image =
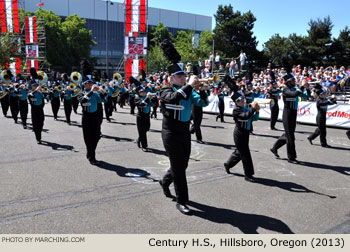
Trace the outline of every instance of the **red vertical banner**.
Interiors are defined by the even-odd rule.
[[[34,43],[37,43],[37,18],[35,17],[33,17],[33,35]]]
[[[26,39],[26,43],[30,43],[30,37],[29,22],[29,17],[26,17],[25,20],[25,27]]]
[[[27,60],[27,69],[28,75],[30,75],[31,61],[32,60]]]
[[[126,36],[129,36],[129,32],[131,32],[132,28],[132,0],[126,0],[126,2],[125,9],[126,13],[125,28]]]
[[[129,77],[132,76],[132,70],[133,60],[131,59],[127,59],[125,65],[125,77],[127,82],[129,82]]]
[[[140,59],[139,62],[139,69],[140,71],[143,70],[145,71],[145,59]]]
[[[1,27],[1,31],[2,33],[6,33],[7,31],[7,24],[6,15],[5,0],[0,0],[0,17]]]
[[[38,60],[35,60],[35,65],[36,71],[39,71],[39,64]]]
[[[17,75],[21,73],[21,61],[19,57],[16,57],[16,73]]]
[[[12,0],[13,16],[14,32],[15,33],[20,33],[19,23],[18,6],[18,0]]]
[[[142,32],[146,32],[146,0],[140,0],[140,30],[138,31]]]

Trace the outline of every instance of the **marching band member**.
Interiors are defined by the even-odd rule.
[[[77,96],[81,104],[83,110],[82,117],[82,125],[84,141],[86,146],[87,152],[86,156],[89,161],[92,165],[96,165],[97,163],[95,151],[99,140],[101,132],[100,127],[101,127],[100,120],[100,115],[98,109],[98,104],[102,104],[102,99],[100,94],[98,93],[99,89],[98,85],[94,85],[92,80],[88,80],[84,82],[84,92]]]
[[[106,93],[107,101],[104,105],[105,109],[105,115],[108,122],[111,122],[111,118],[110,117],[112,116],[113,110],[112,95],[114,91],[114,89],[111,84],[110,86],[108,83],[103,84],[106,85],[104,92]]]
[[[249,147],[249,137],[252,125],[252,121],[255,121],[259,119],[259,106],[257,102],[253,102],[249,109],[245,104],[245,98],[240,92],[235,92],[231,98],[235,103],[235,107],[233,111],[233,117],[235,122],[234,137],[234,141],[237,149],[233,152],[229,158],[224,164],[225,169],[228,174],[230,174],[230,168],[234,167],[238,162],[242,160],[245,177],[245,180],[251,182],[255,182],[254,173],[254,169]]]
[[[277,87],[277,83],[274,81],[273,80],[270,84],[270,87],[267,92],[268,93],[268,97],[274,101],[270,104],[271,117],[270,120],[270,129],[273,130],[277,130],[275,127],[276,123],[278,119],[279,111],[279,103],[278,105],[279,98],[279,94],[282,93],[282,90]]]
[[[25,130],[27,127],[27,123],[28,105],[28,90],[22,82],[21,80],[20,82],[18,98],[19,96],[19,110],[23,127]]]
[[[19,101],[18,97],[19,91],[18,89],[19,85],[17,83],[13,83],[9,88],[10,94],[10,98],[9,96],[10,102],[10,110],[12,117],[13,118],[15,123],[17,124],[19,109]]]
[[[10,103],[9,102],[9,91],[6,83],[1,83],[0,88],[0,95],[1,93],[0,99],[2,110],[4,117],[7,117],[7,113],[9,108]]]
[[[32,92],[28,94],[28,98],[31,105],[31,114],[32,120],[33,130],[35,134],[36,138],[38,144],[41,144],[41,135],[44,123],[45,118],[43,109],[44,107],[44,95],[43,95],[41,86],[36,82],[32,81]]]
[[[152,103],[152,93],[147,93],[147,96],[145,90],[141,85],[138,89],[138,97],[135,98],[135,104],[138,108],[138,112],[136,116],[136,120],[138,132],[139,138],[138,136],[137,143],[138,147],[141,148],[142,146],[142,151],[147,152],[148,150],[147,135],[147,131],[149,131],[150,127],[150,109],[153,104]]]
[[[181,61],[181,57],[169,40],[164,40],[161,45],[165,55],[173,64],[167,68],[171,75],[170,80],[170,85],[162,88],[160,92],[161,110],[163,114],[162,131],[162,138],[164,146],[170,161],[170,168],[159,182],[166,197],[172,197],[169,188],[170,184],[174,182],[176,197],[176,207],[182,214],[191,214],[191,211],[186,204],[189,200],[186,176],[186,171],[191,151],[191,136],[189,130],[189,126],[192,104],[199,106],[208,106],[207,96],[203,93],[202,97],[193,90],[194,85],[197,84],[197,77],[192,76],[187,86],[185,84],[185,78],[182,63],[177,63]]]
[[[300,96],[306,97],[308,96],[306,91],[304,91],[304,87],[299,88],[295,87],[296,83],[294,78],[291,74],[287,74],[283,76],[286,85],[283,91],[283,99],[284,103],[283,116],[283,124],[285,132],[282,136],[281,135],[270,150],[275,156],[277,158],[279,158],[278,151],[283,145],[287,144],[287,148],[288,162],[296,164],[300,162],[296,160],[297,155],[295,148],[295,138],[294,131],[295,133],[297,115],[298,105],[298,101]]]
[[[336,104],[336,100],[334,95],[331,99],[326,99],[326,91],[320,89],[316,91],[317,96],[318,95],[316,104],[318,112],[316,118],[317,128],[313,134],[308,137],[308,140],[312,146],[312,142],[316,137],[320,136],[320,140],[322,148],[323,147],[330,148],[331,146],[327,144],[326,135],[326,115],[328,107],[328,105],[331,105]]]
[[[51,106],[54,118],[54,120],[58,120],[58,113],[60,106],[60,92],[64,90],[62,85],[60,85],[61,91],[59,89],[58,85],[55,83],[52,84],[53,89],[50,91],[49,95],[51,102]]]
[[[219,113],[216,117],[216,121],[218,121],[219,117],[221,122],[224,122],[224,112],[225,108],[224,97],[228,95],[227,90],[223,87],[221,87],[218,92],[218,94],[219,104],[218,102]]]
[[[71,87],[69,86],[69,82],[66,82],[65,88],[63,92],[62,92],[64,99],[64,110],[67,124],[70,125],[71,125],[71,121],[70,118],[72,110],[72,95],[73,91]]]

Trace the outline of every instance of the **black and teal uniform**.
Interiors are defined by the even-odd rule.
[[[43,109],[44,107],[44,94],[38,91],[34,91],[34,92],[28,94],[29,103],[31,104],[31,113],[33,129],[34,133],[35,133],[36,139],[39,143],[41,140],[41,134],[43,127],[45,118]]]
[[[224,97],[228,95],[229,94],[225,91],[221,90],[218,93],[218,97],[219,101],[218,103],[219,113],[216,118],[216,122],[220,117],[220,121],[223,122],[224,122],[224,109],[225,111]]]
[[[287,150],[288,160],[296,160],[297,156],[295,148],[295,137],[294,133],[296,128],[296,124],[298,105],[299,97],[308,97],[307,91],[298,89],[297,87],[290,87],[286,86],[283,90],[283,99],[284,103],[283,116],[283,124],[285,132],[282,136],[280,136],[273,146],[272,150],[276,151],[284,145],[287,144]]]
[[[17,87],[13,86],[9,88],[10,94],[10,110],[12,117],[13,118],[15,123],[17,123],[19,110],[19,101],[18,96],[19,92],[18,87]],[[17,86],[17,84],[15,85]]]
[[[160,92],[161,110],[163,114],[162,129],[162,138],[164,146],[170,161],[170,167],[162,179],[163,187],[168,187],[173,181],[176,194],[176,201],[181,204],[185,204],[189,200],[186,176],[186,171],[191,151],[191,137],[189,129],[190,120],[192,108],[192,104],[203,107],[208,105],[207,95],[205,93],[197,94],[190,85],[182,86],[171,85],[162,88]]]
[[[271,129],[275,129],[275,126],[278,119],[279,111],[279,103],[278,105],[279,97],[280,93],[282,93],[282,90],[278,88],[272,88],[268,90],[268,93],[269,97],[272,101],[270,104],[271,117],[270,120],[270,127]]]
[[[192,106],[192,110],[191,117],[193,121],[193,124],[191,125],[190,132],[192,134],[196,133],[196,137],[197,141],[202,141],[202,135],[200,126],[202,121],[203,115],[203,109],[201,106],[197,106],[193,104]],[[204,91],[197,91],[198,94],[205,92],[205,93],[209,98],[209,91]]]
[[[51,102],[51,106],[54,118],[55,119],[57,120],[58,116],[58,112],[60,107],[60,92],[56,89],[54,88],[49,94]]]
[[[64,108],[66,119],[66,121],[69,125],[71,120],[70,120],[72,109],[72,95],[73,91],[72,90],[68,90],[68,86],[66,86],[64,92]]]
[[[254,174],[254,169],[249,147],[249,137],[251,130],[252,122],[259,119],[259,113],[253,108],[242,107],[236,106],[233,111],[233,116],[235,123],[235,127],[233,135],[235,145],[237,149],[233,152],[227,161],[226,160],[225,166],[229,169],[235,166],[238,162],[242,160],[244,172],[245,176],[250,177]]]
[[[147,131],[149,131],[150,127],[150,109],[153,104],[152,103],[151,99],[147,98],[146,94],[144,97],[136,97],[135,100],[135,104],[138,108],[138,112],[136,116],[136,120],[138,132],[139,138],[138,136],[137,142],[140,147],[140,144],[142,148],[146,148],[148,147],[147,136]]]
[[[2,93],[6,95],[2,96],[4,97],[0,99],[2,110],[4,116],[7,117],[7,113],[9,108],[10,103],[9,100],[9,90],[7,86],[3,85],[0,86],[0,91],[5,93]]]
[[[326,138],[326,115],[328,108],[329,105],[337,104],[334,100],[330,99],[319,99],[316,104],[318,112],[316,118],[317,128],[313,134],[308,137],[308,139],[312,141],[313,140],[317,137],[320,136],[320,138],[321,146],[326,147],[328,146]]]
[[[27,122],[28,108],[28,90],[25,88],[19,88],[19,95],[18,93],[19,101],[19,108],[22,124],[25,128],[27,126]]]
[[[100,138],[100,131],[101,133],[100,126],[101,128],[100,119],[99,104],[102,104],[102,100],[101,95],[96,92],[94,92],[87,90],[82,93],[82,95],[78,96],[78,100],[81,102],[82,110],[83,110],[82,117],[82,126],[84,141],[86,146],[87,152],[86,158],[90,161],[96,161],[95,154],[96,149],[98,142]]]

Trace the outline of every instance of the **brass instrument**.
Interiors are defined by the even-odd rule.
[[[73,91],[77,86],[76,84],[72,83],[71,83],[67,86],[67,90]]]
[[[114,91],[112,95],[113,98],[117,97],[119,95],[120,91],[120,90],[119,86],[115,85],[114,87]]]
[[[70,96],[75,97],[77,97],[80,92],[81,92],[81,89],[78,85],[73,91],[72,95]]]
[[[8,75],[8,71],[11,71],[9,70],[2,70],[1,73],[0,78],[4,84],[9,84],[11,82],[11,78],[9,74]]]
[[[79,85],[82,81],[82,75],[78,72],[72,72],[70,76],[71,81],[75,84]]]
[[[47,82],[48,78],[47,74],[46,73],[42,71],[39,71],[37,72],[39,84],[43,85],[44,84]]]
[[[220,76],[217,74],[216,74],[212,77],[214,78],[211,78],[199,79],[199,82],[213,82],[217,84],[218,81],[220,81]]]
[[[47,93],[45,94],[49,93],[50,89],[46,86],[43,86],[42,89],[42,93]]]
[[[59,92],[63,91],[63,86],[61,85],[59,85],[56,87]]]
[[[122,76],[118,73],[115,73],[113,76],[113,81],[119,83],[117,84],[121,84],[123,79],[122,80]]]

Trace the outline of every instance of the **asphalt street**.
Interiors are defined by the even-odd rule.
[[[190,200],[189,206],[193,211],[193,216],[182,215],[175,207],[175,202],[165,197],[158,182],[170,165],[161,140],[161,113],[158,120],[151,119],[151,129],[148,133],[149,152],[144,152],[136,146],[137,130],[135,116],[129,114],[129,107],[119,108],[111,123],[103,122],[102,129],[103,136],[98,145],[96,158],[100,161],[98,166],[92,166],[87,160],[81,125],[81,115],[72,113],[72,125],[66,125],[62,105],[59,114],[59,121],[53,121],[50,103],[45,106],[45,121],[42,145],[38,145],[30,128],[26,129],[0,114],[0,169],[1,173],[0,188],[0,232],[13,234],[22,233],[90,233],[105,234],[196,233],[238,234],[243,233],[350,233],[350,142],[343,129],[327,128],[327,141],[334,148],[328,149],[321,147],[317,138],[311,146],[306,138],[316,127],[297,124],[296,141],[297,154],[301,164],[289,164],[286,159],[286,147],[279,149],[280,159],[275,159],[269,150],[282,132],[282,123],[278,122],[277,127],[281,131],[270,131],[268,121],[254,122],[254,134],[250,138],[250,147],[258,183],[244,181],[242,163],[233,168],[231,176],[225,173],[223,164],[234,149],[233,136],[234,123],[231,117],[225,117],[226,123],[215,122],[215,115],[205,114],[202,124],[202,129],[204,144],[198,144],[192,134],[192,152],[187,172]]]

